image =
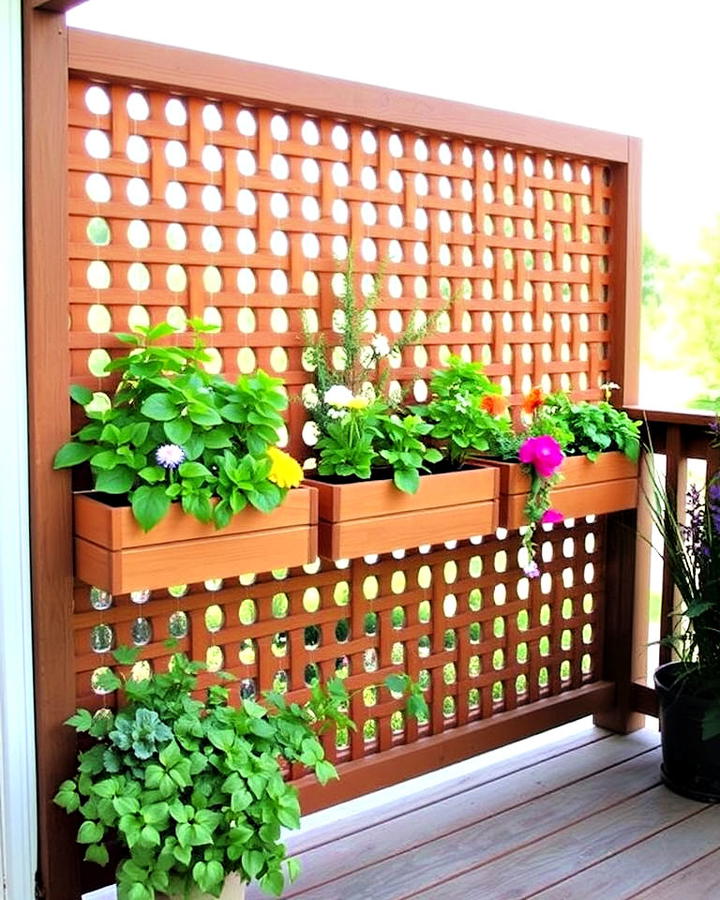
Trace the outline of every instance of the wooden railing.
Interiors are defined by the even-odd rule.
[[[635,407],[627,409],[633,417],[644,421],[648,451],[645,458],[638,522],[639,537],[637,551],[632,703],[636,712],[657,715],[656,698],[648,677],[646,660],[648,646],[657,646],[657,641],[669,632],[671,614],[677,607],[677,598],[671,576],[662,558],[662,545],[656,532],[653,536],[649,509],[652,493],[647,467],[652,466],[660,479],[664,478],[668,494],[676,500],[678,515],[682,518],[688,488],[692,483],[702,488],[708,474],[720,469],[720,448],[713,445],[711,426],[717,419],[712,413],[699,411],[657,411]],[[660,664],[671,660],[671,647],[661,643],[654,656]],[[660,592],[659,609],[654,616],[650,616],[653,598]]]

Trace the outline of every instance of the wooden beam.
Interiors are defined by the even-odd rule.
[[[57,13],[65,13],[71,9],[76,7],[86,2],[86,0],[31,0],[31,7],[36,10]]]
[[[80,75],[189,93],[199,93],[207,97],[244,99],[285,109],[309,109],[359,121],[410,127],[415,131],[429,130],[445,135],[479,139],[621,162],[628,161],[628,138],[622,135],[400,91],[321,76],[194,51],[78,30],[70,29],[70,69]]]
[[[67,315],[68,266],[67,251],[67,37],[63,13],[36,10],[31,0],[26,0],[24,11],[25,149],[25,205],[27,304],[31,554],[35,659],[35,692],[38,762],[39,872],[42,896],[50,900],[79,896],[74,833],[65,813],[51,802],[59,784],[72,771],[76,750],[75,735],[61,723],[73,711],[75,695],[72,619],[72,585],[71,497],[69,476],[51,470],[54,453],[70,434],[69,403],[65,388],[69,362]]]

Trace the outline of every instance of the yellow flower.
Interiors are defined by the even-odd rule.
[[[273,482],[281,488],[285,489],[299,486],[304,476],[303,469],[297,461],[278,447],[269,447],[267,452],[272,464],[268,479]]]
[[[348,409],[359,410],[367,408],[369,404],[369,400],[367,397],[359,396],[355,396],[345,404]]]

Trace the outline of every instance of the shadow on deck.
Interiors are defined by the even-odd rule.
[[[302,860],[302,875],[284,896],[304,900],[504,900],[533,897],[551,900],[582,898],[665,900],[720,897],[720,805],[710,806],[673,795],[659,782],[659,735],[650,729],[622,737],[579,722],[542,739],[534,738],[367,797],[306,817],[302,830],[288,840],[288,850]],[[248,891],[247,900],[265,897],[255,885]]]

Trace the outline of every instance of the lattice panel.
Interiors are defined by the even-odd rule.
[[[405,721],[396,701],[371,687],[400,665],[426,688],[432,717],[418,729],[433,734],[577,687],[598,678],[603,574],[604,521],[548,530],[541,543],[545,574],[536,582],[517,575],[518,540],[490,538],[406,555],[385,555],[322,568],[317,564],[273,576],[252,576],[114,598],[80,583],[76,590],[76,649],[78,702],[94,707],[104,702],[92,689],[93,674],[111,661],[108,650],[119,643],[146,647],[141,665],[165,665],[168,652],[161,641],[175,636],[179,649],[208,662],[211,670],[223,667],[238,675],[237,696],[252,696],[270,687],[300,699],[312,677],[344,676],[353,695],[352,710],[359,731],[327,745],[334,759],[356,758],[417,738],[418,724]]]
[[[427,314],[454,300],[435,334],[406,349],[391,378],[424,401],[428,374],[452,352],[483,361],[513,401],[532,385],[572,390],[577,398],[597,399],[608,368],[612,181],[604,163],[445,136],[191,96],[70,79],[70,382],[109,392],[103,365],[122,346],[111,334],[137,325],[197,316],[222,327],[211,339],[217,370],[230,378],[259,366],[284,378],[292,395],[300,396],[313,379],[302,361],[301,310],[317,328],[332,334],[338,269],[352,245],[357,259],[357,290],[366,293],[381,262],[385,268],[385,303],[377,310],[371,331],[396,335],[417,307]],[[112,701],[93,690],[93,672],[110,662],[109,649],[122,643],[143,646],[146,665],[166,665],[165,639],[174,636],[190,655],[236,673],[243,696],[272,687],[300,697],[313,674],[347,676],[358,733],[328,738],[328,751],[337,760],[361,758],[583,685],[600,677],[605,521],[557,527],[542,535],[543,577],[534,583],[521,576],[518,535],[361,560],[236,578],[114,598],[78,583],[74,611],[78,703],[93,706]],[[397,700],[370,687],[399,665],[425,685],[432,715],[427,723],[405,722]],[[290,404],[287,438],[292,451],[305,456],[303,403]]]
[[[405,351],[392,376],[422,401],[427,391],[424,377],[452,352],[480,360],[514,400],[533,384],[570,389],[579,397],[597,398],[608,368],[610,169],[596,162],[351,123],[295,112],[282,112],[117,86],[104,87],[77,80],[71,82],[70,134],[71,250],[70,320],[73,380],[101,390],[106,384],[101,375],[107,353],[117,346],[109,332],[129,329],[133,323],[198,316],[223,327],[213,341],[218,369],[228,376],[260,366],[283,377],[294,394],[311,380],[302,363],[301,310],[308,310],[317,328],[331,331],[338,264],[354,246],[358,264],[358,291],[369,291],[372,272],[385,263],[387,301],[377,310],[375,330],[391,335],[402,330],[414,308],[430,311],[454,298],[451,314],[442,317],[439,332]],[[299,449],[303,409],[295,404],[289,413],[295,451]]]

